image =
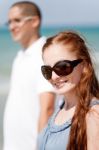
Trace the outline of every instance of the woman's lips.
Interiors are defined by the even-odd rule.
[[[53,83],[53,86],[57,88],[59,88],[63,87],[68,80],[64,80],[66,81],[60,81]]]

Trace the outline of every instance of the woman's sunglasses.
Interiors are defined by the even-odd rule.
[[[43,75],[45,78],[45,79],[50,80],[52,76],[52,71],[53,71],[59,76],[65,76],[70,74],[70,72],[71,74],[74,68],[75,67],[84,60],[80,59],[76,59],[78,60],[69,61],[71,60],[63,60],[56,63],[53,67],[44,65],[45,66],[41,66],[41,70]]]

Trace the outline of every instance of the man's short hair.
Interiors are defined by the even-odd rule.
[[[26,1],[19,1],[21,2],[17,2],[12,5],[11,8],[16,6],[20,8],[21,8],[23,15],[30,16],[38,16],[41,21],[41,17],[42,18],[40,9],[34,2]]]

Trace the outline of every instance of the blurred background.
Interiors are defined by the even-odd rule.
[[[42,14],[43,18],[42,22],[41,33],[42,34],[48,37],[61,31],[69,29],[70,30],[75,30],[81,33],[85,38],[89,47],[92,49],[92,57],[95,65],[95,69],[98,77],[99,75],[99,62],[98,58],[99,54],[99,1],[97,0],[78,0],[74,1],[68,0],[32,0],[40,7]],[[20,46],[12,41],[8,28],[6,25],[7,20],[7,16],[9,8],[14,2],[18,2],[20,0],[0,0],[0,150],[2,150],[3,136],[3,117],[4,109],[8,92],[9,90],[9,86],[11,70],[12,63],[15,56],[17,52],[20,48]]]

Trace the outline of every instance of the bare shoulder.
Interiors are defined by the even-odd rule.
[[[90,109],[88,113],[87,112],[86,121],[87,121],[91,119],[92,120],[99,119],[99,104],[95,104],[97,105],[93,105]]]
[[[92,106],[86,116],[86,121],[87,129],[90,130],[91,130],[90,133],[92,130],[96,131],[94,130],[98,130],[98,135],[99,133],[99,104],[96,104]]]
[[[99,150],[99,104],[96,104],[92,106],[86,116],[86,124],[87,138],[87,146],[88,148],[86,149],[90,150],[94,150],[92,149]]]

